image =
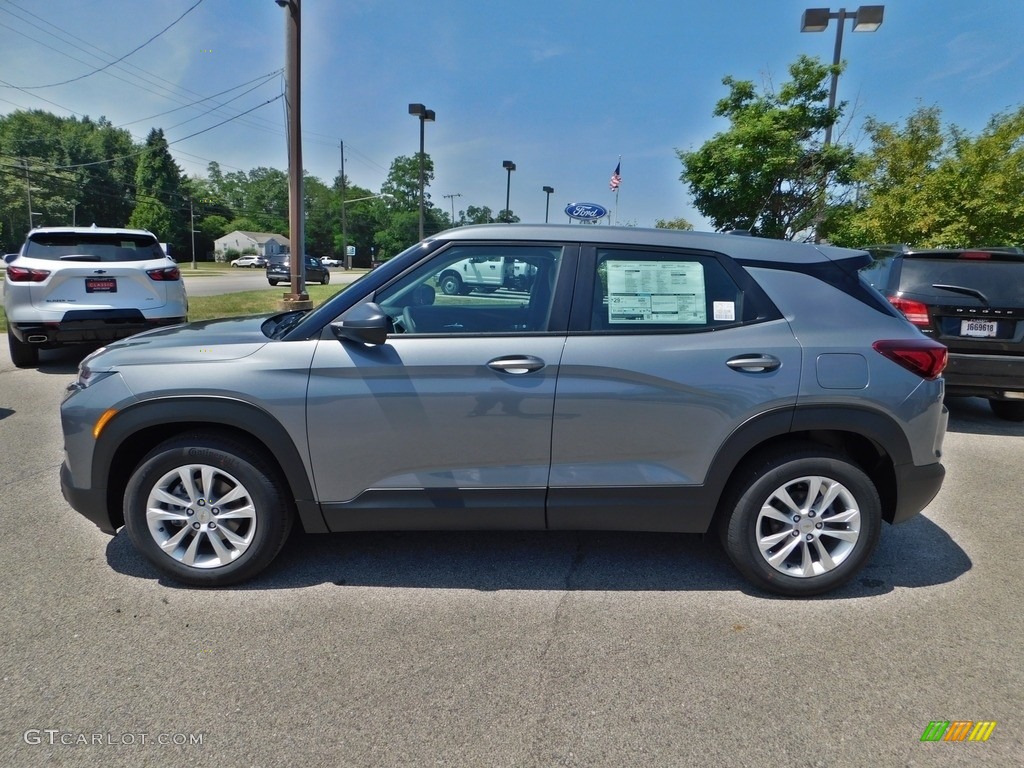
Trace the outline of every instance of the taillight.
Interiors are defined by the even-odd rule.
[[[880,340],[873,343],[873,348],[879,353],[910,371],[928,380],[936,379],[942,372],[947,364],[948,354],[947,348],[943,345],[930,339],[920,339],[896,340]]]
[[[147,273],[152,280],[156,281],[176,281],[181,279],[180,269],[177,267],[169,267],[152,270],[148,270]]]
[[[924,328],[930,327],[930,323],[928,313],[928,307],[925,303],[894,296],[889,298],[890,303],[900,311],[910,322],[916,326]]]
[[[13,282],[30,282],[39,283],[45,281],[50,274],[50,271],[18,267],[14,266],[8,265],[6,271],[8,278]]]

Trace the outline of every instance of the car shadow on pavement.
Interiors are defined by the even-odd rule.
[[[761,597],[772,597],[750,586],[732,566],[715,535],[600,532],[363,532],[316,536],[296,530],[274,563],[254,580],[229,588],[235,590],[293,589],[331,583],[339,587],[417,588],[489,591],[510,590],[603,591],[738,591]],[[897,587],[926,587],[953,581],[971,568],[971,560],[946,532],[922,515],[899,526],[884,526],[880,545],[864,570],[849,585],[816,599],[847,599],[885,594]],[[147,580],[159,576],[134,550],[123,531],[108,544],[107,559],[112,568],[126,575]],[[166,587],[181,587],[176,582],[160,577]]]
[[[94,345],[83,344],[49,350],[40,350],[40,358],[37,370],[43,374],[73,375],[77,373],[79,363],[89,354],[103,345],[98,343]]]
[[[1024,435],[1024,424],[997,418],[984,398],[976,397],[948,397],[945,402],[949,411],[948,431],[957,433],[999,436],[1003,435],[1012,436]]]

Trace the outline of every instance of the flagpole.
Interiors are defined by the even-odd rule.
[[[615,225],[618,225],[618,218],[619,196],[619,185],[617,185],[615,191]],[[617,168],[617,173],[621,178],[621,154],[618,159]]]

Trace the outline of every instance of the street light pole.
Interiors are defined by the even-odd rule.
[[[549,210],[550,196],[555,190],[550,186],[543,186],[542,191],[546,193],[545,218],[545,223],[548,223],[549,214]]]
[[[419,209],[419,240],[424,239],[424,165],[425,161],[424,138],[424,124],[428,121],[433,122],[436,118],[435,111],[427,109],[422,103],[411,103],[408,108],[409,114],[416,115],[419,119],[419,179],[418,183]]]
[[[835,12],[824,8],[805,9],[802,17],[801,32],[823,32],[832,18],[838,21],[835,40],[833,62],[828,105],[830,114],[834,113],[837,93],[838,77],[838,67],[840,63],[843,35],[846,19],[853,19],[853,32],[874,32],[882,25],[884,13],[884,5],[873,5],[871,6],[860,6],[855,12],[849,13],[844,7]],[[834,120],[831,120],[825,129],[824,146],[827,147],[831,144]]]
[[[504,213],[505,213],[506,220],[511,221],[510,200],[510,185],[511,173],[516,170],[516,165],[513,161],[505,160],[502,164],[503,168],[507,170],[506,202]]]
[[[829,121],[825,128],[822,150],[824,154],[832,142],[832,137],[835,121],[835,110],[843,34],[846,20],[853,18],[853,32],[874,32],[882,25],[885,7],[881,5],[859,6],[855,12],[849,14],[844,7],[835,12],[827,8],[806,9],[802,15],[801,32],[821,32],[826,29],[831,19],[837,19],[837,26],[830,86],[828,107],[829,111]],[[820,195],[820,206],[814,225],[814,242],[821,242],[821,223],[824,217],[827,198],[827,171],[823,171]]]

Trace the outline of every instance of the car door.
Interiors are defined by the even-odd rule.
[[[368,346],[339,341],[328,333],[318,345],[313,362],[307,401],[309,447],[315,485],[331,530],[409,528],[543,528],[556,380],[564,341],[577,250],[557,244],[522,246],[460,243],[443,251],[370,296],[390,317],[394,327],[385,344]],[[528,296],[488,294],[443,296],[437,285],[438,275],[450,264],[468,258],[488,259],[513,254],[538,266],[540,275]]]
[[[712,512],[701,491],[714,458],[732,433],[758,415],[792,407],[798,392],[801,350],[788,324],[742,268],[715,254],[659,250],[596,247],[582,250],[570,328],[560,366],[554,413],[548,521],[551,528],[705,531]]]

